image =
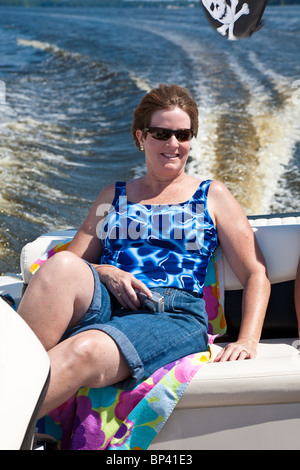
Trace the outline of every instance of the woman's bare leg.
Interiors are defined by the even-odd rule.
[[[81,258],[70,252],[62,252],[49,259],[46,264],[40,268],[31,281],[21,301],[18,312],[34,331],[48,352],[50,360],[51,372],[49,388],[39,416],[43,416],[67,400],[82,386],[96,388],[114,384],[130,376],[130,372],[127,363],[114,340],[104,332],[97,330],[91,330],[80,333],[58,344],[59,341],[65,330],[77,324],[87,311],[92,301],[94,290],[94,277],[90,268]]]
[[[41,417],[48,413],[71,397],[82,386],[94,388],[99,388],[113,384],[125,379],[130,376],[130,372],[127,363],[114,340],[104,332],[97,330],[89,330],[78,334],[60,343],[48,352],[50,358],[51,368],[51,377],[48,391],[40,413]]]
[[[57,254],[51,258],[39,269],[30,282],[22,299],[19,306],[18,311],[20,315],[32,329],[41,341],[47,351],[51,349],[56,345],[67,328],[76,325],[87,311],[92,301],[94,290],[94,279],[93,274],[89,266],[78,256],[70,252],[65,251]]]

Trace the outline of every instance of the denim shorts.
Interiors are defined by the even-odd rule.
[[[89,310],[76,326],[66,331],[61,340],[65,339],[87,330],[101,330],[113,338],[126,360],[131,372],[131,377],[115,385],[121,388],[128,390],[134,387],[138,381],[149,376],[161,367],[189,354],[208,350],[208,321],[203,298],[196,293],[175,288],[158,287],[152,290],[164,296],[165,306],[165,311],[160,313],[142,309],[132,311],[124,308],[100,281],[99,276],[94,267],[90,265],[94,276],[95,285],[94,294]]]

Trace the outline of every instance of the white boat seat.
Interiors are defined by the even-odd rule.
[[[48,355],[40,342],[26,323],[4,300],[0,299],[0,367],[1,387],[0,414],[1,418],[0,435],[0,450],[27,450],[31,449],[38,414],[48,387],[50,372],[50,363]]]
[[[293,339],[282,339],[262,340],[258,347],[258,355],[255,360],[237,361],[222,363],[212,363],[200,370],[191,383],[178,404],[178,409],[200,407],[255,405],[287,403],[293,403],[300,400],[300,352],[295,346],[300,344]],[[226,343],[212,345],[214,358]],[[201,388],[201,404],[199,400],[199,392]]]

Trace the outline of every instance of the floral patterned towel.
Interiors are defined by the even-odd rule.
[[[87,388],[80,388],[77,393],[66,402],[38,422],[38,432],[49,434],[57,439],[60,449],[69,450],[144,450],[148,448],[152,441],[163,426],[194,376],[211,358],[210,346],[207,351],[187,356],[169,364],[159,369],[147,379],[140,381],[131,391],[125,391],[112,386],[99,389]],[[209,332],[210,344],[214,341],[215,337],[224,334],[226,330],[226,324],[224,316],[224,292],[222,250],[217,249],[210,262],[205,280],[204,295],[209,322]],[[54,248],[34,265],[39,266],[56,252]],[[64,244],[59,243],[60,250]]]

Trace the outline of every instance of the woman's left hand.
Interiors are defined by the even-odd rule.
[[[234,343],[230,343],[223,348],[213,361],[216,362],[220,362],[240,360],[249,359],[253,359],[256,357],[257,353],[256,349],[257,343],[251,340],[241,339]]]

